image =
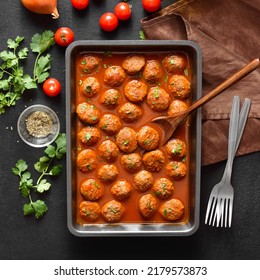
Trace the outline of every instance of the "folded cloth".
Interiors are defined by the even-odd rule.
[[[200,46],[202,50],[203,66],[202,64],[203,90],[203,96],[252,60],[260,57],[260,9],[259,0],[185,0],[181,0],[163,9],[159,12],[141,20],[141,23],[144,33],[146,39],[179,40],[191,40],[197,42]],[[249,116],[237,155],[247,154],[253,152],[260,151],[260,70],[259,68],[226,90],[214,99],[203,106],[202,111],[203,122],[202,125],[202,165],[212,164],[227,159],[227,142],[230,112],[233,98],[234,95],[239,95],[242,103],[245,97],[250,98],[252,102]]]

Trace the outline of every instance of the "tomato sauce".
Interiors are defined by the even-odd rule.
[[[76,102],[75,106],[83,102],[88,102],[95,105],[103,114],[110,113],[117,115],[118,106],[113,109],[109,109],[99,102],[100,95],[89,98],[80,93],[80,85],[85,78],[90,77],[96,77],[99,81],[101,85],[101,93],[110,88],[112,88],[103,83],[103,75],[106,68],[113,65],[122,65],[123,59],[127,57],[130,53],[85,53],[83,52],[78,55],[76,62],[76,87],[75,91],[76,97]],[[159,208],[162,203],[173,198],[180,199],[184,205],[185,209],[183,217],[174,223],[182,224],[187,223],[189,219],[190,211],[189,202],[190,204],[190,180],[189,176],[190,164],[189,118],[175,132],[173,137],[181,140],[185,142],[187,147],[187,155],[185,159],[185,163],[187,168],[187,175],[182,179],[178,181],[174,181],[175,190],[172,196],[166,200],[157,199],[159,203]],[[138,201],[141,196],[148,193],[154,194],[152,190],[149,190],[144,193],[139,192],[133,188],[131,196],[126,200],[121,202],[126,207],[126,212],[121,219],[119,223],[138,223],[142,224],[149,223],[173,223],[165,220],[160,214],[158,210],[151,218],[147,219],[142,216],[138,209]],[[162,138],[164,133],[160,126],[149,122],[154,118],[162,115],[166,115],[166,110],[162,112],[156,112],[149,107],[145,100],[137,104],[142,108],[143,114],[139,120],[133,123],[126,123],[122,121],[123,125],[133,128],[136,132],[145,125],[151,126],[157,130]],[[76,171],[77,199],[77,221],[79,225],[90,224],[84,218],[80,216],[78,206],[84,199],[80,192],[80,186],[83,181],[90,178],[96,178],[97,169],[84,173],[77,169]],[[96,71],[90,74],[82,72],[79,66],[81,58],[85,55],[93,55],[100,57],[102,63],[101,67]],[[115,164],[119,171],[117,180],[124,179],[133,185],[133,174],[125,170],[120,162],[121,157],[124,153],[120,152],[116,161],[111,164]],[[102,132],[102,136],[96,145],[88,147],[77,138],[76,143],[77,155],[81,150],[89,148],[97,152],[97,146],[103,141],[107,139],[115,140],[115,136],[108,136]],[[116,182],[110,183],[103,183],[105,187],[105,193],[97,202],[101,208],[107,202],[114,199],[110,191],[111,186]],[[161,65],[163,59],[168,53],[141,53],[147,60],[151,59],[159,61]],[[127,98],[123,95],[123,89],[127,82],[133,79],[136,79],[136,75],[132,76],[126,75],[126,78],[121,86],[115,88],[120,91],[122,100],[121,104],[128,102]],[[188,56],[183,52],[187,60],[185,74],[182,74],[191,82],[191,66]],[[154,181],[159,178],[168,178],[165,172],[165,167],[160,172],[152,172],[154,177]],[[167,81],[171,74],[169,74],[165,71],[165,75],[159,86],[167,91]],[[86,125],[77,119],[75,128],[76,134]],[[163,151],[165,158],[165,166],[171,161],[165,151],[165,147],[161,147],[160,150]],[[107,223],[101,216],[93,223],[98,224]],[[134,152],[142,155],[145,151],[139,147]],[[99,156],[99,166],[106,163]],[[184,100],[190,106],[191,97]],[[148,89],[153,85],[147,83]],[[144,80],[138,76],[138,78]]]

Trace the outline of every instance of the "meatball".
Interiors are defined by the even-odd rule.
[[[104,205],[101,210],[101,213],[104,219],[108,222],[118,222],[122,217],[126,211],[126,210],[122,203],[119,202],[115,200],[111,200]]]
[[[127,153],[132,153],[138,146],[136,138],[136,132],[131,128],[129,127],[125,127],[121,129],[116,136],[116,143],[121,151]]]
[[[127,98],[132,102],[141,102],[147,94],[147,86],[143,81],[137,80],[130,80],[132,81],[128,82],[124,88],[124,93]]]
[[[101,86],[98,80],[94,77],[87,77],[82,83],[80,87],[80,92],[85,96],[90,98],[96,95],[100,92]]]
[[[183,216],[185,208],[182,202],[178,199],[172,199],[168,201],[167,201],[160,206],[159,212],[164,219],[170,221],[175,221],[179,219]]]
[[[94,222],[95,221],[99,218],[100,212],[101,211],[100,208],[99,204],[95,202],[86,201],[82,201],[79,206],[79,213],[81,217],[82,217],[86,220],[90,222]]]
[[[119,172],[116,166],[112,164],[106,164],[108,165],[103,165],[98,169],[97,174],[98,179],[103,182],[111,182],[115,181],[119,173]]]
[[[172,103],[171,103],[167,112],[168,117],[169,116],[173,116],[175,114],[183,112],[187,110],[188,108],[187,104],[184,102],[180,100],[176,99],[177,100],[172,101]]]
[[[116,116],[112,114],[104,114],[101,118],[99,124],[99,126],[100,130],[101,130],[108,135],[114,135],[121,129],[122,125],[122,124],[119,118]]]
[[[179,180],[186,176],[187,170],[186,165],[184,163],[176,161],[171,161],[166,167],[166,173],[170,178],[174,180]]]
[[[153,191],[156,196],[161,199],[166,199],[173,195],[174,189],[174,185],[171,181],[166,178],[160,178],[156,180],[152,188]]]
[[[85,149],[80,152],[77,157],[77,165],[79,169],[80,170],[85,173],[89,172],[93,170],[97,167],[98,163],[97,156],[95,152],[93,150],[89,149]]]
[[[130,123],[136,121],[141,117],[142,113],[142,112],[141,108],[137,105],[130,102],[128,102],[119,107],[118,114],[119,115],[121,119],[128,123]]]
[[[175,98],[184,99],[188,97],[190,93],[191,87],[191,85],[189,81],[182,75],[174,75],[170,77],[168,81],[168,89],[169,91]]]
[[[147,98],[147,102],[150,107],[155,111],[160,112],[165,110],[169,107],[170,99],[170,95],[163,89],[157,86],[155,87],[151,87],[148,93]]]
[[[121,85],[123,82],[126,76],[126,75],[123,69],[119,66],[112,66],[108,68],[107,68],[104,73],[104,82],[108,85],[112,87],[116,87]]]
[[[167,72],[174,74],[183,74],[186,67],[187,59],[184,55],[185,54],[170,54],[163,59],[162,63]]]
[[[100,117],[101,113],[100,112],[96,107],[95,105],[86,103],[85,101],[77,106],[76,111],[78,118],[83,122],[89,124],[95,124],[99,122]]]
[[[140,55],[128,55],[124,60],[122,64],[123,69],[125,70],[127,74],[131,75],[135,75],[136,74],[143,68],[145,64],[145,60],[144,56]]]
[[[142,159],[140,155],[136,153],[130,153],[132,154],[123,155],[121,158],[121,163],[126,170],[131,173],[136,172],[140,170],[142,166]]]
[[[130,196],[132,191],[132,187],[130,183],[125,180],[118,180],[111,188],[111,192],[114,197],[118,200],[121,201],[126,199]]]
[[[100,132],[96,127],[88,126],[87,127],[83,127],[78,134],[78,138],[82,143],[87,145],[89,146],[93,145],[99,141],[101,137],[101,133]]]
[[[162,151],[158,150],[156,150],[148,152],[143,155],[143,162],[146,170],[153,172],[158,172],[163,168],[165,161],[165,157]]]
[[[156,60],[149,60],[144,67],[143,72],[143,78],[147,81],[152,84],[157,82],[163,77],[164,73],[164,72],[160,63]]]
[[[160,138],[159,135],[158,131],[153,128],[149,126],[144,126],[138,131],[137,136],[137,140],[139,145],[145,150],[149,151],[157,148],[158,147]]]
[[[115,89],[109,89],[102,93],[102,94],[99,100],[100,102],[100,103],[109,108],[113,108],[120,104],[121,98],[119,90]]]
[[[114,162],[117,158],[119,151],[118,147],[117,146],[113,141],[108,139],[108,140],[103,141],[98,147],[98,152],[101,158],[107,162]]]
[[[97,56],[91,55],[85,55],[80,61],[79,67],[84,73],[89,74],[93,73],[96,69],[97,71],[100,66],[100,60]]]
[[[86,200],[92,201],[96,201],[102,197],[104,193],[105,190],[103,185],[95,180],[93,179],[87,179],[81,184],[80,191]]]
[[[179,139],[173,139],[169,141],[168,142],[166,146],[166,152],[168,153],[169,157],[175,160],[181,160],[186,156],[187,152],[187,150],[185,142]]]
[[[149,171],[143,170],[141,171],[138,172],[138,173],[134,175],[133,179],[134,185],[133,185],[135,189],[141,192],[144,192],[151,188],[153,186],[153,182],[154,182],[153,176]]]
[[[158,201],[157,200],[154,196],[150,194],[145,194],[147,195],[143,195],[139,200],[138,205],[139,210],[143,217],[148,218],[152,217],[155,213],[157,209],[158,205]]]

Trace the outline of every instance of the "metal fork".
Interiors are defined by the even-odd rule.
[[[228,149],[228,158],[222,179],[217,185],[215,185],[211,192],[206,212],[205,223],[214,226],[216,223],[216,226],[223,225],[226,227],[228,222],[229,227],[231,226],[233,206],[233,202],[234,192],[233,188],[231,184],[231,179],[232,169],[234,158],[240,142],[243,133],[251,103],[251,100],[246,98],[240,113],[239,115],[239,105],[240,101],[238,96],[235,96],[233,100],[232,108],[231,112],[229,132]]]

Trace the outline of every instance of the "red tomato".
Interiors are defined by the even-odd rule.
[[[74,8],[81,10],[86,8],[88,5],[89,4],[89,0],[71,0],[71,2]]]
[[[116,29],[118,25],[118,20],[115,14],[108,12],[106,13],[104,13],[100,18],[100,26],[103,30],[108,31],[112,31]]]
[[[159,10],[161,4],[161,0],[142,0],[142,4],[144,9],[148,12],[154,12],[158,10]]]
[[[131,9],[129,5],[130,4],[128,4],[124,2],[122,2],[118,3],[115,7],[114,12],[118,19],[121,20],[128,20],[131,16]]]
[[[53,78],[49,78],[44,82],[43,87],[43,89],[46,95],[53,97],[59,95],[61,91],[61,85],[59,81],[57,79]]]
[[[70,28],[66,27],[60,27],[55,33],[54,38],[57,44],[61,46],[67,46],[74,41],[74,33]]]

